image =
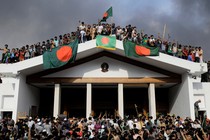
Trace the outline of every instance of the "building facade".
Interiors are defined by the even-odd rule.
[[[122,118],[127,114],[136,115],[140,113],[147,114],[156,118],[158,114],[168,113],[178,115],[183,117],[187,117],[195,118],[194,107],[194,102],[200,99],[201,103],[199,105],[201,114],[206,114],[208,118],[210,115],[210,104],[208,101],[210,98],[208,91],[210,91],[210,83],[206,82],[201,82],[201,75],[207,71],[207,63],[196,63],[181,59],[162,53],[158,56],[152,57],[152,56],[137,58],[126,57],[123,49],[123,45],[121,41],[117,41],[115,51],[109,51],[102,49],[96,48],[96,40],[92,40],[85,43],[79,44],[76,61],[59,68],[47,70],[43,69],[43,58],[40,56],[12,64],[0,64],[0,75],[2,82],[0,85],[0,113],[2,118],[10,113],[15,121],[21,116],[26,115],[32,116],[39,115],[58,117],[59,114],[65,114],[69,117],[77,116],[80,117],[87,117],[94,114],[97,115],[101,112],[106,112],[113,114],[117,111]]]

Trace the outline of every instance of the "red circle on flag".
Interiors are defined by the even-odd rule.
[[[72,48],[68,46],[64,46],[62,47],[58,50],[57,50],[56,54],[58,59],[63,62],[65,62],[69,61],[72,56]]]
[[[109,42],[109,38],[105,37],[104,36],[101,40],[102,43],[104,44],[108,44]]]
[[[108,13],[106,11],[103,16],[105,19],[108,15]]]
[[[135,48],[136,53],[141,56],[146,56],[150,55],[150,49],[147,48],[143,46],[140,46],[136,45]]]

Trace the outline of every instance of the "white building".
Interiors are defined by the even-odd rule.
[[[20,114],[35,115],[39,112],[39,115],[45,115],[57,117],[60,114],[65,113],[69,116],[79,116],[88,117],[93,110],[96,113],[107,111],[113,113],[116,109],[122,117],[126,114],[130,113],[135,115],[136,112],[134,104],[138,105],[137,110],[140,114],[144,110],[155,118],[157,113],[166,113],[175,114],[184,117],[190,116],[194,120],[194,102],[199,99],[201,100],[200,107],[200,112],[205,114],[210,118],[210,102],[207,101],[210,99],[210,83],[201,83],[201,74],[207,72],[207,64],[196,63],[181,59],[162,53],[159,56],[135,58],[126,57],[123,49],[123,45],[121,41],[117,41],[116,47],[116,51],[107,51],[103,49],[96,48],[96,40],[92,40],[85,43],[79,44],[77,58],[75,62],[66,65],[60,68],[45,70],[43,68],[43,58],[40,56],[20,62],[12,64],[0,64],[0,75],[2,82],[0,85],[0,109],[1,117],[3,117],[8,113],[12,114],[12,118],[16,120]],[[109,67],[107,72],[102,71],[101,66],[105,62]]]

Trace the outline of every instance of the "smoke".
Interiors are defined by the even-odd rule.
[[[198,1],[184,0],[162,0],[158,1],[154,0],[149,1],[143,0],[121,1],[105,0],[107,1],[97,0],[98,1],[88,0],[85,1],[81,0],[58,0],[60,1],[52,0],[27,0],[21,0],[15,1],[11,0],[1,1],[0,10],[0,48],[4,48],[4,44],[8,44],[10,48],[19,48],[28,44],[34,44],[49,39],[54,36],[75,31],[77,26],[79,25],[79,21],[83,21],[88,24],[98,23],[96,22],[100,19],[105,11],[111,6],[113,7],[113,21],[118,25],[124,27],[129,24],[137,27],[139,31],[143,29],[145,33],[157,35],[158,33],[162,34],[164,25],[166,23],[166,38],[169,33],[172,40],[175,40],[185,45],[200,46],[204,49],[204,58],[209,61],[210,51],[208,48],[210,32],[210,7],[209,9],[210,1],[206,0]],[[111,22],[109,18],[108,22]]]

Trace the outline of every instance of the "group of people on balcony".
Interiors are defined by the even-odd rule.
[[[62,35],[56,36],[55,37],[48,40],[31,45],[26,45],[20,48],[15,48],[9,49],[8,45],[6,44],[4,48],[0,48],[1,51],[2,49],[2,56],[1,63],[13,63],[21,61],[41,55],[46,51],[51,51],[53,48],[61,46],[69,43],[77,38],[78,38],[79,42],[79,43],[83,43],[87,41],[95,39],[97,35],[115,35],[117,40],[123,40],[127,39],[136,43],[136,44],[140,44],[144,42],[145,42],[150,46],[155,47],[155,46],[160,48],[159,50],[164,53],[167,54],[184,59],[195,62],[203,63],[203,51],[201,47],[196,47],[189,45],[182,45],[168,39],[164,39],[159,36],[155,37],[153,36],[155,35],[148,35],[141,31],[140,34],[135,26],[128,25],[124,28],[123,28],[119,26],[115,26],[115,24],[101,23],[90,25],[91,24],[86,24],[82,21],[78,27],[77,27],[76,31]]]

